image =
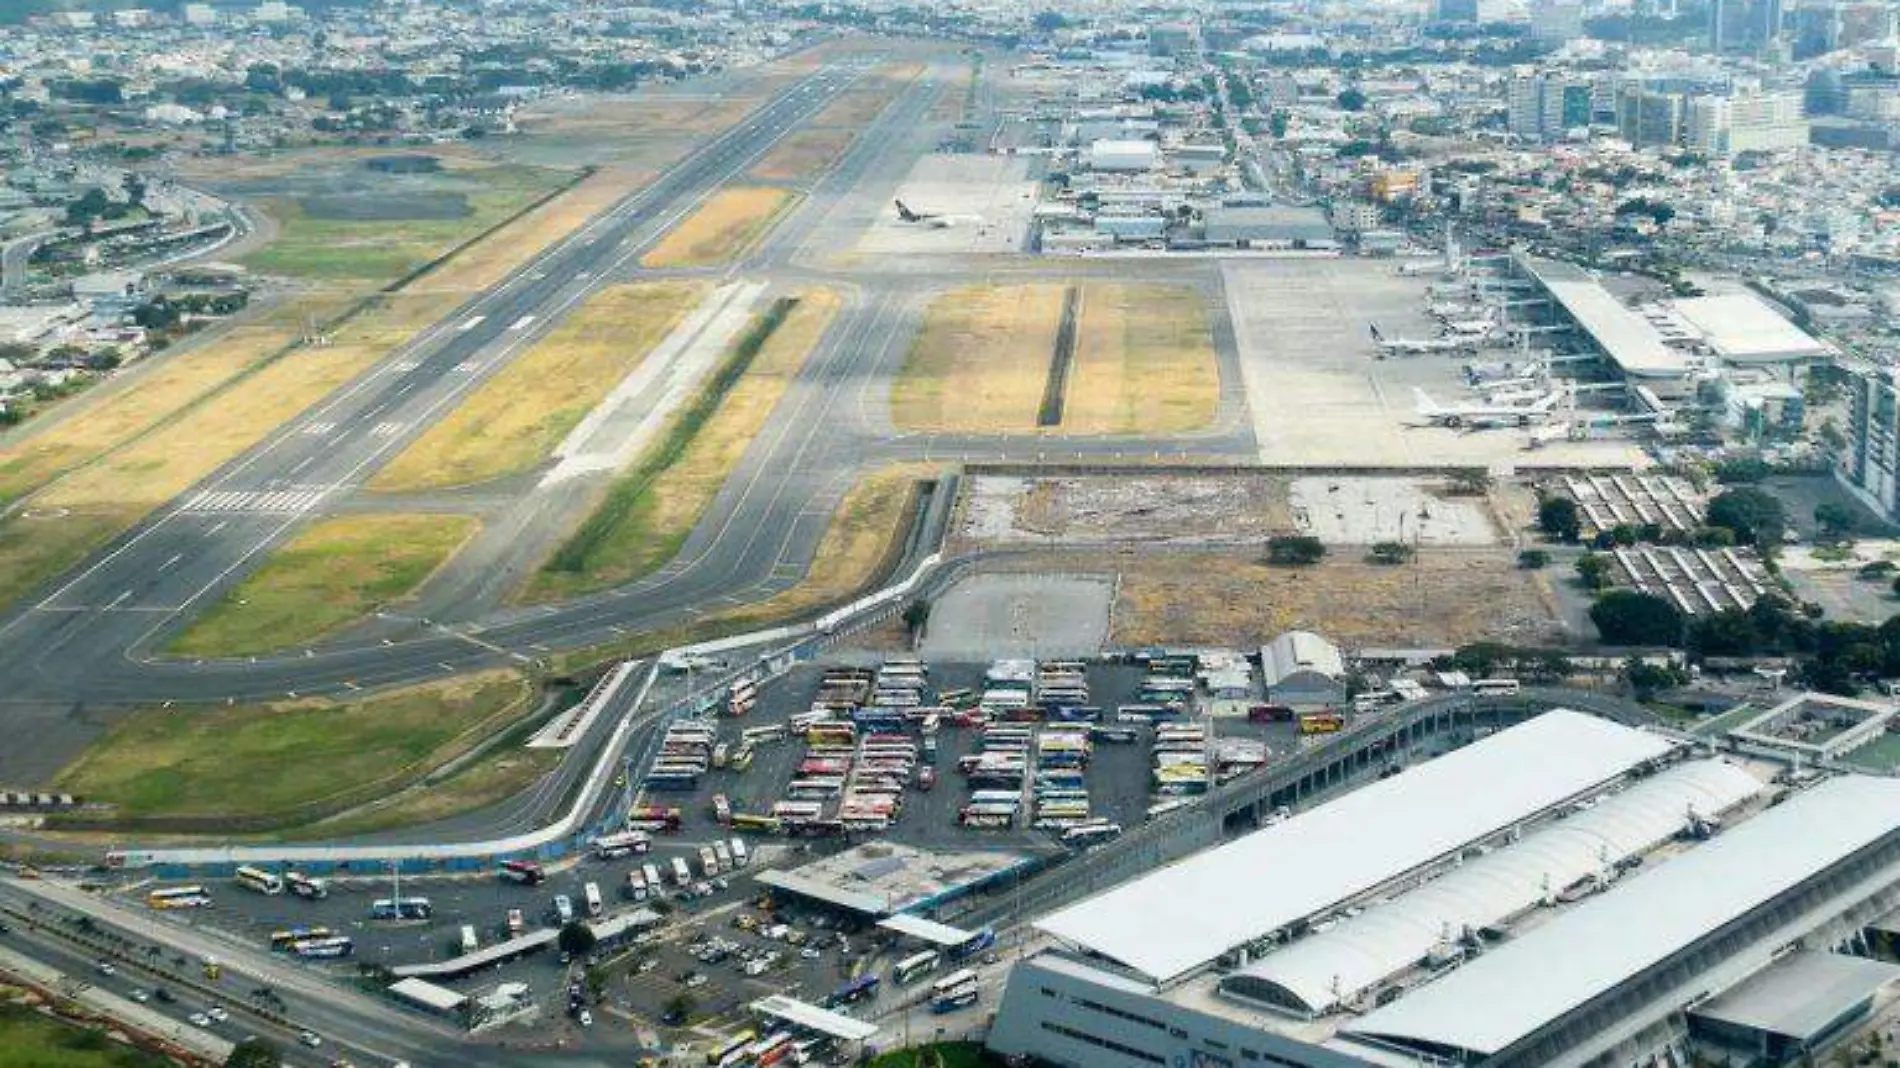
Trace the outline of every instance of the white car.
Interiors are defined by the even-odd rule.
[[[322,1042],[321,1037],[309,1030],[304,1030],[298,1036],[299,1042],[305,1046],[311,1048],[316,1048],[320,1046]]]
[[[204,1013],[213,1020],[219,1022],[226,1022],[229,1018],[229,1012],[220,1006],[209,1006]]]
[[[212,1026],[212,1019],[203,1013],[193,1013],[188,1018],[190,1023],[201,1028],[208,1028]]]
[[[702,974],[695,974],[684,983],[686,989],[694,989],[706,985],[709,981],[708,977]]]
[[[148,1002],[150,996],[146,991],[135,989],[127,995],[134,1003],[144,1004]]]
[[[590,1011],[586,1009],[581,1009],[578,1015],[578,1022],[583,1027],[591,1027],[593,1022],[593,1018]]]
[[[811,960],[820,958],[822,954],[820,950],[810,947],[806,947],[800,951],[800,956],[805,959]]]

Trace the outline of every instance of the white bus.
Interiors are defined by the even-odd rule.
[[[663,884],[658,866],[653,863],[646,863],[641,866],[641,870],[648,892],[653,895],[657,896],[662,893]]]
[[[205,888],[197,885],[156,889],[149,892],[147,898],[149,907],[160,910],[212,907],[212,900]]]
[[[746,846],[742,839],[735,837],[730,840],[730,846],[734,867],[743,867],[747,865],[749,859]]]
[[[1476,680],[1472,685],[1473,694],[1488,696],[1501,695],[1515,695],[1521,691],[1521,682],[1516,679],[1495,678]]]
[[[284,876],[286,885],[290,892],[299,897],[312,900],[326,899],[328,894],[327,880],[309,876],[291,870]]]
[[[715,840],[713,847],[721,870],[731,870],[733,866],[733,859],[727,842],[723,840]]]
[[[285,888],[284,881],[280,876],[255,867],[241,866],[235,871],[235,881],[244,888],[268,895],[281,894]]]
[[[698,852],[701,868],[706,878],[710,879],[720,874],[720,867],[716,853],[710,845],[700,846]]]
[[[973,988],[977,985],[978,975],[971,969],[961,969],[933,982],[931,990],[933,999],[945,998],[962,992],[966,987]]]
[[[692,873],[684,857],[674,856],[671,863],[674,879],[677,885],[682,888],[690,886],[692,879]]]
[[[650,836],[642,831],[627,831],[607,835],[597,838],[593,841],[593,849],[597,858],[605,860],[646,852],[650,849],[651,841]]]
[[[598,884],[590,880],[584,885],[583,892],[586,905],[587,915],[591,918],[598,918],[604,913],[604,905]]]
[[[628,896],[635,901],[644,901],[648,896],[647,884],[642,871],[637,868],[629,872],[627,878]]]
[[[893,978],[900,984],[908,984],[935,970],[941,963],[941,954],[935,950],[926,950],[899,961],[893,969]]]
[[[461,954],[466,955],[476,952],[479,948],[479,939],[474,925],[464,924],[460,930]]]

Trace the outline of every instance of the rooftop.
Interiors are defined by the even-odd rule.
[[[1626,374],[1641,377],[1680,377],[1690,369],[1685,354],[1668,346],[1654,324],[1622,303],[1584,269],[1567,263],[1519,255],[1518,261],[1563,309]]]
[[[1900,830],[1900,781],[1855,776],[1824,781],[1724,833],[1706,844],[1631,878],[1616,889],[1585,902],[1351,1025],[1344,1032],[1419,1048],[1463,1050],[1486,1056],[1504,1049],[1876,843]]]
[[[1575,712],[1556,710],[1220,847],[1196,855],[1043,918],[1036,925],[1049,934],[1165,983],[1203,967],[1222,954],[1339,905],[1550,808],[1595,789],[1674,748],[1668,739]],[[1300,878],[1264,878],[1272,872],[1298,872]]]
[[[1819,1035],[1845,1015],[1900,977],[1900,966],[1881,961],[1822,952],[1794,952],[1753,977],[1695,1008],[1692,1015],[1751,1029],[1807,1040]]]
[[[1739,362],[1770,362],[1822,359],[1832,354],[1832,349],[1795,325],[1770,305],[1752,293],[1737,293],[1681,299],[1672,302],[1675,311],[1702,334],[1706,342],[1724,359]]]
[[[1026,854],[1004,851],[930,852],[889,841],[868,843],[788,871],[768,870],[756,876],[759,883],[850,911],[880,918],[913,909],[923,909],[1018,867],[1030,860]]]

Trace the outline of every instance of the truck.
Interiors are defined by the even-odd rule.
[[[460,936],[461,954],[466,955],[474,953],[479,947],[479,939],[475,927],[465,923],[460,930]]]

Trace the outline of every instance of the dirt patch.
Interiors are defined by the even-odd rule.
[[[1534,645],[1563,639],[1561,624],[1536,573],[1516,569],[1514,554],[1506,550],[1427,550],[1412,565],[1393,567],[1340,558],[1311,568],[1274,568],[1260,563],[1258,553],[1228,552],[1160,553],[1117,559],[1112,565],[1119,586],[1111,622],[1110,642],[1120,645],[1206,644],[1248,647],[1290,629],[1311,629],[1345,646],[1453,647],[1482,639]]]
[[[1269,536],[1293,530],[1293,515],[1288,503],[1288,477],[1261,474],[1232,476],[1159,475],[1150,477],[1097,475],[1032,479],[983,475],[966,480],[964,510],[955,537],[959,548],[1036,544],[1209,543],[1259,545]]]

